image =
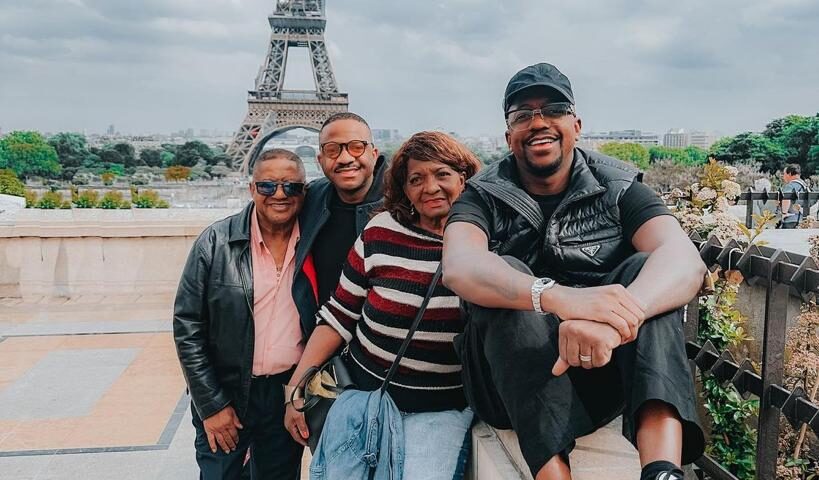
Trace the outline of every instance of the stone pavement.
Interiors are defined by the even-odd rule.
[[[171,295],[142,296],[135,295],[116,297],[89,296],[70,299],[32,299],[0,298],[0,480],[192,479],[198,477],[192,447],[194,435],[184,383],[177,361],[171,330]],[[602,471],[609,480],[639,478],[636,452],[618,436],[614,425],[580,441],[572,457],[576,480],[597,479]],[[493,478],[515,478],[504,474]]]

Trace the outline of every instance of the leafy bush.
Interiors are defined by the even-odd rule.
[[[24,185],[13,171],[9,169],[0,169],[0,194],[10,195],[14,196],[23,197],[25,196],[25,187]]]
[[[104,185],[109,186],[113,185],[116,175],[115,173],[108,171],[110,172],[105,172],[101,174],[101,178]]]
[[[43,194],[43,195],[37,203],[35,208],[46,209],[66,209],[71,207],[70,203],[64,200],[62,194],[56,191],[49,191]]]
[[[24,195],[26,202],[26,208],[36,208],[38,200],[38,196],[36,192],[32,190],[26,190]]]
[[[191,175],[191,168],[177,165],[178,166],[172,166],[167,168],[165,172],[165,177],[167,181],[179,181],[188,180]]]
[[[105,193],[101,199],[98,204],[99,208],[106,209],[127,209],[131,208],[130,202],[124,200],[123,194],[121,192],[112,190]]]
[[[75,207],[84,209],[91,208],[96,208],[99,202],[99,193],[95,190],[85,190],[75,196],[72,202]]]
[[[135,208],[169,208],[169,205],[167,201],[161,199],[157,191],[153,190],[146,190],[140,193],[134,188],[132,191],[132,203]]]

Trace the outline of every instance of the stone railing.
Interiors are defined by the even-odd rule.
[[[174,292],[183,266],[192,242],[206,226],[218,219],[232,214],[235,210],[184,210],[178,209],[156,210],[101,210],[97,209],[49,210],[26,209],[18,211],[15,215],[0,217],[0,297],[72,297],[84,295],[162,294]]]

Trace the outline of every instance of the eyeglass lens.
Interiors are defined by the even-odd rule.
[[[334,159],[339,157],[345,147],[349,154],[355,158],[357,158],[364,154],[368,143],[364,141],[356,140],[345,143],[329,142],[322,145],[321,147],[322,153]]]
[[[302,194],[303,193],[305,184],[296,182],[281,182],[264,181],[260,182],[256,182],[256,189],[259,194],[265,196],[274,196],[278,190],[279,185],[282,186],[285,196],[290,197]]]

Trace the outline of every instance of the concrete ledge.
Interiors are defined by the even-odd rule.
[[[114,238],[196,236],[207,226],[218,220],[234,214],[238,210],[226,209],[141,209],[119,210],[87,209],[53,210],[24,209],[12,215],[0,217],[0,238],[20,238],[31,237],[54,238],[82,238],[91,237]]]
[[[609,480],[632,480],[640,476],[641,471],[637,451],[620,435],[621,423],[619,418],[591,435],[577,439],[577,445],[570,457],[573,480],[590,480],[602,478]],[[482,422],[474,425],[472,433],[473,448],[468,479],[473,480],[517,479],[532,480],[528,467],[523,458],[515,432],[508,430],[496,430]]]

